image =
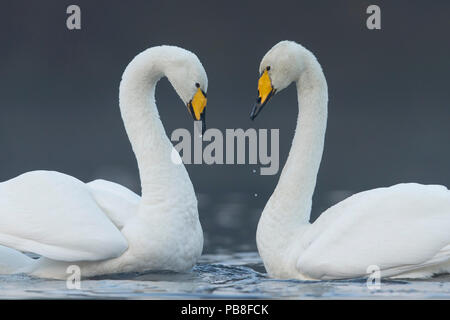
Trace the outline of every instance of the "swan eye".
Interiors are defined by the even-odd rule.
[[[267,66],[266,70],[268,71],[272,68],[270,66]]]
[[[199,83],[195,83],[195,86],[198,88],[200,88],[200,84]]]

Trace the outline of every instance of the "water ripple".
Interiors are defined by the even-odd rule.
[[[205,255],[191,272],[183,273],[162,272],[132,273],[98,277],[82,281],[80,290],[67,290],[65,281],[39,279],[24,275],[0,275],[0,298],[13,299],[43,298],[88,299],[96,298],[111,299],[230,299],[310,299],[399,298],[430,298],[437,299],[450,298],[450,276],[444,276],[422,281],[388,280],[382,281],[380,290],[371,291],[367,287],[365,279],[340,280],[336,281],[310,281],[270,279],[267,275],[257,252],[246,253]]]

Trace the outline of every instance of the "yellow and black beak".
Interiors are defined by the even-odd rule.
[[[251,112],[250,117],[253,121],[261,111],[265,105],[275,93],[277,91],[273,87],[267,69],[265,69],[258,82],[258,95],[257,100]]]
[[[203,135],[206,130],[206,121],[205,114],[206,112],[207,96],[205,92],[203,92],[199,87],[193,98],[187,105],[188,109],[194,120],[195,121],[202,121],[202,133]]]

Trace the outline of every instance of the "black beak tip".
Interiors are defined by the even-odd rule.
[[[204,123],[202,126],[202,135],[204,135],[206,131],[206,126]]]
[[[253,122],[255,118],[256,118],[263,108],[267,103],[272,96],[277,92],[275,91],[277,90],[273,89],[272,90],[270,93],[263,102],[261,102],[261,98],[259,97],[256,102],[252,109],[250,116],[250,118]]]
[[[250,118],[253,122],[254,120],[258,114],[261,108],[261,105],[257,102],[253,107],[251,112],[250,114]]]
[[[206,108],[205,108],[202,113],[200,119],[202,122],[202,134],[203,136],[206,131]]]

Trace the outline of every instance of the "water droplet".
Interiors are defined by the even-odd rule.
[[[252,172],[255,173],[256,173],[256,169],[253,169]]]
[[[254,197],[258,197],[258,194],[256,193],[255,192]]]

